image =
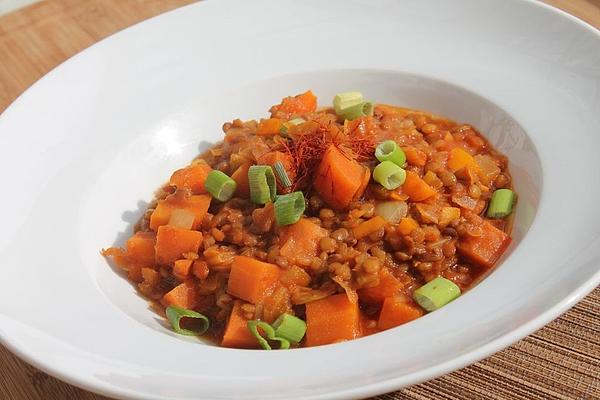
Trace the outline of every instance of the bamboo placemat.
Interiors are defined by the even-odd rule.
[[[539,331],[505,350],[469,367],[419,385],[377,397],[378,400],[416,399],[521,399],[525,400],[546,399],[600,399],[600,288],[596,288],[593,292],[565,314]],[[103,38],[132,24],[171,9],[193,2],[193,0],[48,0],[0,17],[0,112],[6,108],[18,95],[48,71],[75,53]],[[0,346],[0,399],[23,400],[27,399],[60,400],[68,399],[103,400],[107,398],[77,388],[55,379],[25,363]],[[600,0],[552,0],[548,2],[566,10],[600,28]]]

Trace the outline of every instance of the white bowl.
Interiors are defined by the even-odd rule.
[[[0,340],[16,354],[43,370],[76,385],[111,396],[151,399],[233,398],[358,398],[389,391],[446,373],[491,354],[534,331],[562,313],[599,283],[600,233],[600,180],[596,174],[600,133],[600,34],[588,25],[542,3],[520,0],[390,1],[235,1],[203,2],[162,15],[110,37],[67,61],[33,86],[0,116],[0,166],[4,172],[3,225],[0,235],[2,289],[0,293]],[[339,91],[357,89],[375,101],[425,109],[477,127],[508,157],[519,196],[513,243],[502,264],[487,278],[455,302],[410,324],[354,341],[322,347],[273,352],[225,349],[171,333],[132,286],[99,255],[99,248],[122,243],[156,189],[175,170],[221,136],[220,126],[226,120],[259,118],[282,97],[312,88],[325,104]]]

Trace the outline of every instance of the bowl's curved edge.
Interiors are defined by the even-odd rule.
[[[556,6],[549,4],[542,0],[512,0],[515,1],[526,2],[549,10],[566,18],[586,28],[591,30],[600,36],[600,30],[586,21],[579,17],[569,13],[566,11]]]

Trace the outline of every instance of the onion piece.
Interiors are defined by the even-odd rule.
[[[405,217],[407,215],[408,207],[405,201],[383,201],[376,203],[374,211],[376,215],[380,216],[390,223],[394,224],[398,224],[401,218]]]
[[[195,214],[189,210],[183,209],[175,209],[171,214],[168,225],[182,229],[191,229],[193,225],[195,218]]]
[[[479,173],[481,181],[487,186],[499,175],[501,171],[499,167],[494,159],[488,155],[476,155],[474,158],[480,170]]]

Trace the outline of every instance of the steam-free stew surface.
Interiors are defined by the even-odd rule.
[[[510,241],[508,225],[510,209],[488,218],[487,213],[494,191],[512,187],[507,158],[493,149],[474,127],[414,110],[379,104],[373,107],[362,99],[346,98],[346,103],[317,111],[317,100],[311,91],[285,99],[270,109],[270,117],[256,121],[235,120],[223,124],[224,140],[180,170],[175,171],[144,216],[124,248],[110,248],[103,251],[153,303],[160,314],[169,306],[199,312],[211,321],[207,334],[226,347],[265,348],[248,327],[248,320],[272,324],[281,316],[296,317],[307,329],[300,341],[290,342],[291,347],[323,345],[356,338],[404,324],[442,306],[469,288],[478,277],[494,268]],[[274,193],[263,192],[263,200],[258,200],[257,180],[263,179],[265,169],[275,177]],[[376,147],[387,141],[385,152],[397,147],[397,155],[383,162],[375,156]],[[493,209],[515,201],[502,197]],[[282,210],[291,204],[297,207],[283,217]],[[265,330],[259,327],[258,334],[266,338]],[[275,349],[280,343],[267,338]],[[296,203],[287,202],[292,192]]]

